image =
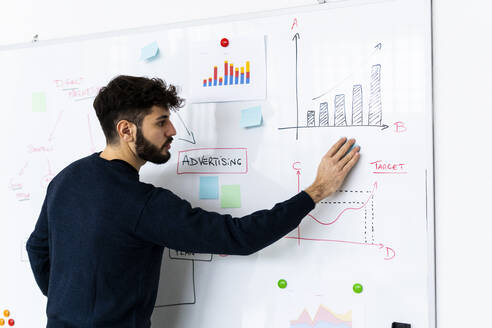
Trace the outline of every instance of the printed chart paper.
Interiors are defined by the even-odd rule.
[[[191,46],[190,85],[190,99],[192,103],[213,102],[240,101],[266,99],[266,75],[265,42],[264,36],[245,38],[231,38],[229,47],[222,47],[217,40],[195,43]]]

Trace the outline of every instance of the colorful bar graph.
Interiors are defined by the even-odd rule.
[[[220,86],[242,85],[251,83],[251,69],[250,61],[246,61],[244,66],[235,67],[233,63],[232,63],[227,60],[225,60],[223,64],[224,69],[223,76],[219,76],[218,66],[213,66],[213,76],[203,79],[203,87]]]

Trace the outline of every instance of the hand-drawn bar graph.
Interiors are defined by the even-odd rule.
[[[246,61],[245,66],[238,67],[234,67],[234,64],[224,60],[224,69],[223,76],[218,76],[218,66],[213,66],[213,77],[203,78],[203,87],[229,86],[234,85],[239,85],[250,84],[251,80],[250,61]]]
[[[381,64],[376,64],[371,66],[370,76],[368,83],[370,87],[369,91],[368,108],[364,113],[364,88],[362,84],[356,84],[352,85],[351,98],[347,97],[344,93],[335,93],[332,100],[327,99],[326,94],[313,99],[320,99],[318,116],[316,113],[316,109],[310,108],[306,111],[306,125],[298,124],[298,126],[282,127],[278,130],[290,129],[332,127],[379,127],[384,130],[389,126],[382,124],[382,119],[381,74]],[[351,99],[352,105],[347,108],[347,104]],[[316,101],[313,106],[318,106]],[[318,122],[316,122],[316,117],[318,117]]]

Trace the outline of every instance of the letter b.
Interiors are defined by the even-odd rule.
[[[395,127],[395,132],[398,133],[406,132],[407,130],[406,126],[405,126],[404,122],[399,121],[394,123]]]

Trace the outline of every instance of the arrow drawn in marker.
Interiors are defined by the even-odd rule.
[[[299,117],[299,109],[298,90],[298,39],[300,39],[300,37],[299,33],[296,33],[292,39],[294,42],[295,40],[296,60],[296,111],[297,115],[296,122],[296,140],[298,140]]]
[[[192,144],[196,144],[196,139],[195,141],[194,133],[188,129],[186,125],[183,120],[179,114],[179,112],[176,112],[177,115],[186,130],[186,131],[188,135],[188,139],[180,138],[177,139],[182,140],[188,142]],[[191,136],[191,140],[187,140],[190,138]]]

